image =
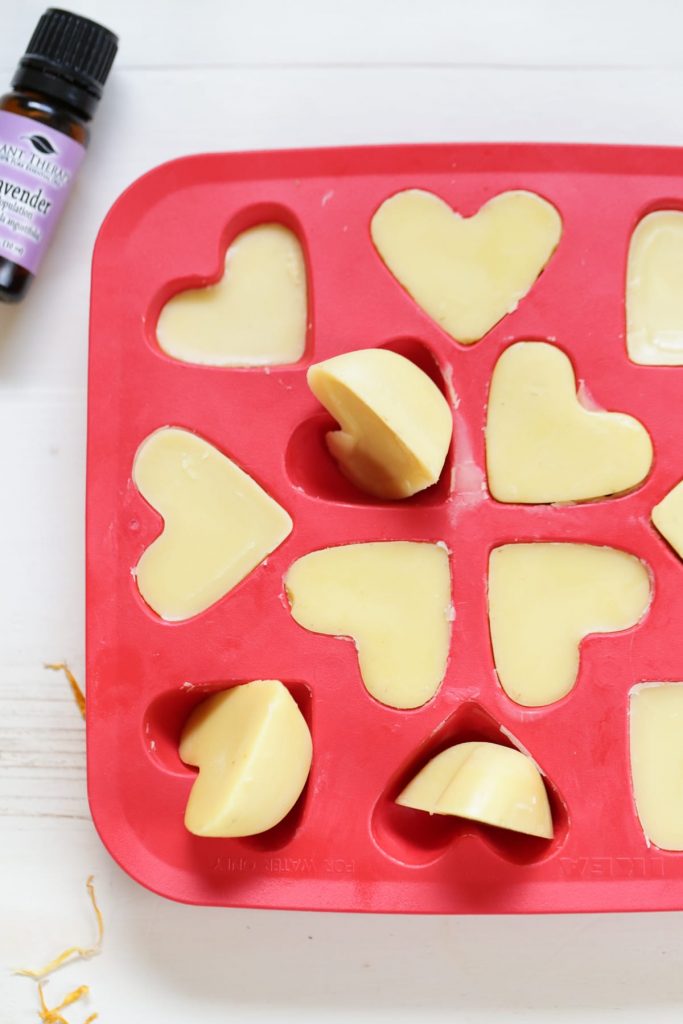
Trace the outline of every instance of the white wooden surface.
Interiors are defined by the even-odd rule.
[[[0,951],[0,1021],[15,1024],[37,1020],[34,985],[9,974],[10,966],[39,964],[71,941],[89,941],[94,931],[83,887],[86,874],[95,873],[108,928],[101,957],[61,972],[48,985],[52,1003],[78,983],[92,985],[91,1007],[109,1024],[125,1022],[360,1021],[679,1021],[683,1009],[681,915],[453,919],[393,918],[200,910],[167,903],[139,888],[111,862],[93,831],[86,802],[83,725],[61,677],[43,671],[42,662],[66,657],[83,677],[83,519],[85,382],[89,259],[97,228],[111,202],[132,179],[158,162],[191,151],[397,141],[520,139],[683,144],[683,4],[672,0],[366,0],[89,0],[78,9],[120,32],[122,45],[78,189],[33,293],[21,308],[0,307]],[[36,0],[0,0],[0,78],[7,80],[44,5]],[[79,1022],[87,1015],[77,1007],[69,1018]]]

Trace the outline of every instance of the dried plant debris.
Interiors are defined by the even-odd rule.
[[[72,946],[64,950],[43,967],[37,970],[23,969],[16,970],[15,974],[33,979],[38,983],[38,992],[40,1003],[39,1019],[46,1024],[70,1024],[61,1012],[88,994],[90,988],[86,985],[80,986],[68,994],[59,1005],[53,1008],[48,1007],[45,1000],[43,981],[66,964],[78,960],[87,960],[100,953],[104,934],[104,926],[103,917],[96,898],[93,875],[87,879],[86,885],[96,919],[97,935],[95,943],[90,947]],[[97,1014],[91,1014],[83,1024],[90,1024],[97,1019]]]
[[[73,1004],[89,993],[89,986],[85,985],[81,986],[74,990],[65,997],[59,1005],[53,1008],[48,1007],[45,1000],[43,983],[38,982],[38,990],[41,1008],[39,1013],[40,1019],[44,1024],[70,1024],[60,1011]],[[84,1022],[84,1024],[92,1024],[98,1017],[98,1013],[92,1013]]]
[[[14,972],[19,975],[29,977],[39,981],[47,977],[68,962],[75,959],[89,959],[98,954],[101,950],[104,928],[103,918],[97,902],[94,887],[93,876],[89,876],[86,885],[95,914],[97,926],[97,938],[95,944],[90,947],[73,946],[66,949],[41,969],[37,970],[23,969]]]
[[[85,718],[85,713],[86,705],[85,696],[75,677],[71,671],[67,663],[46,663],[44,667],[54,671],[62,671],[65,675],[68,681],[75,701],[83,718]]]

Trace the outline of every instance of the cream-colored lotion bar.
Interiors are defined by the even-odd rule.
[[[497,501],[524,504],[585,501],[627,491],[643,481],[651,468],[653,451],[649,434],[638,420],[624,413],[588,411],[578,400],[574,372],[570,360],[559,348],[544,342],[520,342],[508,348],[500,357],[494,370],[489,397],[486,430],[486,453],[489,491]]]
[[[250,366],[288,364],[298,361],[304,353],[307,327],[307,291],[305,262],[300,243],[292,231],[279,224],[261,224],[238,235],[227,250],[223,277],[217,284],[186,290],[174,295],[162,309],[157,326],[157,336],[160,348],[173,358],[185,362],[215,366]]]
[[[649,214],[640,221],[632,235],[628,257],[626,291],[627,345],[629,356],[636,363],[654,365],[683,365],[683,212],[672,210],[661,210]]]
[[[512,699],[521,705],[533,707],[547,705],[565,696],[574,686],[578,674],[580,642],[589,634],[621,631],[634,625],[642,618],[650,603],[650,579],[645,565],[634,556],[616,549],[585,544],[536,542],[505,545],[494,549],[490,556],[488,592],[491,637],[496,670],[501,686]]]
[[[673,683],[644,683],[631,690],[629,714],[631,770],[634,797],[638,816],[647,839],[662,850],[683,851],[683,682]]]
[[[297,704],[285,686],[278,680],[259,680],[231,688],[207,699],[196,708],[188,720],[182,734],[179,753],[184,762],[199,768],[199,774],[192,788],[185,813],[185,826],[197,836],[236,837],[259,834],[277,825],[289,812],[300,797],[309,773],[312,757],[312,741],[308,726]]]
[[[420,707],[434,696],[445,674],[450,644],[451,597],[448,553],[440,546],[427,543],[393,541],[353,544],[313,552],[296,561],[287,572],[285,584],[294,620],[310,631],[338,637],[353,637],[357,648],[361,675],[368,692],[383,704],[397,708]]]
[[[677,553],[683,559],[683,481],[680,481],[653,509],[651,515],[653,523],[659,532]]]
[[[340,424],[341,429],[327,434],[328,448],[343,473],[360,489],[380,498],[397,499],[408,497],[438,481],[448,452],[452,433],[452,415],[448,403],[434,382],[419,367],[404,357],[386,349],[365,349],[337,356],[309,368],[307,377],[310,388],[318,399]]]
[[[546,789],[541,774],[532,759],[519,750],[488,742],[466,742],[452,746],[436,756],[416,775],[396,800],[397,804],[435,814],[452,815],[531,835],[549,839],[553,837],[553,822]]]
[[[413,189],[398,193],[385,201],[376,212],[371,223],[372,239],[384,263],[420,307],[452,337],[466,345],[481,339],[502,317],[514,310],[543,270],[559,242],[562,229],[560,214],[549,202],[528,191],[507,191],[491,199],[473,216],[465,219],[437,195],[422,190]]]
[[[138,449],[133,466],[133,481],[142,495],[164,520],[163,532],[143,553],[134,571],[140,593],[148,605],[163,619],[175,622],[189,618],[208,608],[231,590],[289,535],[293,523],[287,512],[238,466],[207,441],[188,431],[167,426],[150,435]]]

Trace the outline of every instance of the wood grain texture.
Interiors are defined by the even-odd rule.
[[[83,883],[94,871],[107,925],[103,955],[54,977],[48,988],[51,1005],[78,983],[92,985],[91,1006],[105,1022],[342,1021],[525,1021],[678,1022],[683,1008],[679,915],[516,919],[398,919],[211,911],[171,905],[144,891],[119,871],[96,837],[87,811],[83,725],[65,681],[42,664],[66,658],[82,680],[84,435],[89,263],[97,228],[112,201],[136,176],[159,162],[192,151],[411,141],[526,139],[677,144],[683,140],[681,124],[683,7],[674,0],[654,0],[644,7],[619,0],[487,0],[371,0],[226,3],[221,0],[93,0],[78,7],[121,33],[122,49],[95,127],[93,142],[76,191],[35,287],[24,306],[0,308],[0,624],[0,1020],[20,1024],[37,1019],[34,986],[7,973],[10,966],[36,966],[72,942],[90,941],[94,931]],[[7,80],[45,2],[0,0],[0,67]]]

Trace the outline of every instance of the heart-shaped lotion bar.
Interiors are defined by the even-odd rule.
[[[395,708],[417,708],[434,696],[445,674],[450,642],[451,596],[448,554],[441,546],[427,543],[393,541],[353,544],[312,552],[296,561],[287,572],[285,584],[294,619],[306,629],[336,637],[352,637],[356,643],[362,679],[369,693],[382,703]]]
[[[683,559],[683,481],[681,481],[653,508],[651,516],[653,523],[659,532],[677,553]]]
[[[438,482],[448,452],[452,433],[452,416],[448,403],[435,383],[417,366],[405,357],[386,349],[365,349],[344,354],[312,366],[307,375],[309,386],[317,398],[341,425],[341,430],[327,433],[327,445],[344,475],[363,491],[384,499],[402,499]]]
[[[552,817],[546,789],[538,768],[529,756],[516,749],[488,742],[465,742],[450,747],[433,758],[413,779],[397,798],[397,804],[435,814],[453,815],[511,830],[550,839],[553,835]]]
[[[236,837],[259,834],[275,826],[289,813],[301,794],[310,770],[312,755],[311,735],[301,711],[286,687],[278,680],[259,680],[238,686],[210,697],[198,706],[187,721],[181,737],[179,755],[184,762],[199,768],[199,774],[192,788],[185,813],[185,824],[189,831],[199,836]]]
[[[263,224],[245,231],[236,237],[226,252],[223,278],[218,283],[181,292],[173,296],[162,309],[157,326],[157,337],[161,349],[174,358],[185,362],[215,366],[248,366],[289,364],[298,361],[305,352],[307,313],[306,268],[301,246],[293,232],[279,224]]]
[[[135,570],[138,588],[145,601],[162,618],[169,621],[185,620],[208,608],[231,590],[289,535],[293,523],[287,512],[238,466],[209,443],[189,431],[168,427],[154,432],[140,445],[134,461],[133,480],[142,495],[164,520],[164,531],[143,553]]]
[[[676,210],[660,210],[649,214],[640,221],[632,236],[629,249],[626,287],[627,347],[630,358],[636,363],[654,365],[683,365],[683,212]]]
[[[616,549],[576,543],[537,543],[505,545],[494,549],[490,556],[488,592],[491,636],[497,675],[503,689],[517,703],[527,706],[543,706],[564,697],[574,686],[578,672],[580,643],[588,634],[617,632],[633,626],[642,618],[650,603],[650,579],[645,565],[634,556]]]
[[[683,682],[648,683],[637,685],[630,693],[629,719],[631,772],[636,809],[644,832],[648,840],[663,850],[683,851],[683,793],[681,787],[683,776]]]
[[[543,270],[559,242],[562,229],[561,218],[554,206],[534,193],[523,191],[509,191],[493,197],[473,216],[464,218],[439,197],[423,190],[413,189],[398,193],[385,201],[376,212],[371,223],[372,239],[384,263],[419,306],[451,336],[465,345],[481,339],[502,317],[514,310]]]
[[[622,413],[589,411],[578,402],[574,373],[570,360],[559,348],[543,342],[520,342],[509,347],[500,357],[494,370],[489,397],[486,430],[486,453],[489,491],[500,502],[528,503],[579,502],[621,493],[638,485],[648,474],[652,461],[652,445],[648,432],[637,419]]]

